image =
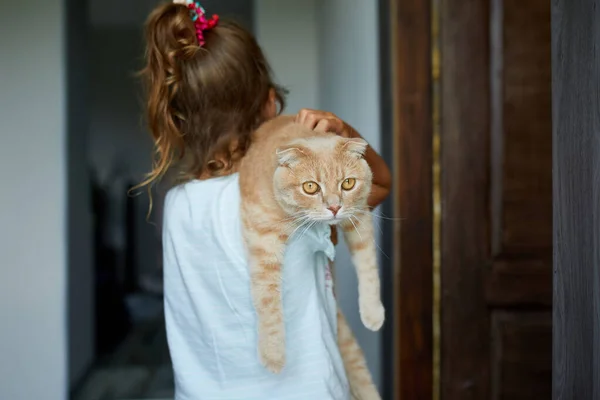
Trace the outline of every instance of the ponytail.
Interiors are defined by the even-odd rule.
[[[216,20],[200,35],[187,5],[169,3],[157,7],[149,16],[146,26],[146,41],[145,68],[141,71],[146,93],[148,125],[154,142],[155,151],[152,169],[137,187],[150,187],[159,181],[177,165],[180,178],[186,180],[197,178],[205,172],[214,177],[228,173],[239,158],[243,156],[251,141],[251,134],[266,117],[264,112],[273,91],[280,110],[284,107],[285,90],[273,82],[269,65],[255,39],[246,29],[231,21]]]
[[[196,41],[194,28],[189,16],[187,7],[177,4],[167,3],[154,10],[148,19],[146,26],[146,65],[141,74],[145,87],[147,102],[147,118],[150,130],[155,146],[155,153],[151,172],[147,174],[146,179],[137,187],[150,186],[161,179],[177,159],[183,157],[185,147],[182,133],[179,126],[178,120],[182,118],[173,107],[173,101],[177,94],[181,81],[181,74],[179,63],[183,60],[192,59],[200,49]]]

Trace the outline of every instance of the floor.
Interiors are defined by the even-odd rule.
[[[72,400],[122,400],[173,399],[174,391],[174,380],[167,345],[163,314],[156,318],[138,323],[130,335],[111,357],[99,361],[82,386],[73,396]]]

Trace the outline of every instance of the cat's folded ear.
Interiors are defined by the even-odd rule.
[[[277,159],[280,166],[287,166],[292,167],[298,163],[301,158],[306,156],[306,152],[303,148],[296,145],[290,145],[281,147],[276,150]]]
[[[342,147],[343,150],[351,154],[356,156],[358,158],[362,158],[367,150],[368,144],[366,141],[360,138],[351,138],[346,140]]]

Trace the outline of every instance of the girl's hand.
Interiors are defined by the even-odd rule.
[[[333,113],[324,111],[308,109],[301,109],[297,115],[295,121],[315,131],[328,132],[334,133],[340,136],[348,138],[353,137],[357,137],[358,135],[351,127]]]

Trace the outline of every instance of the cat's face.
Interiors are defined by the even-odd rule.
[[[367,206],[367,200],[371,187],[372,173],[363,157],[367,144],[363,139],[347,139],[336,136],[327,136],[296,140],[277,150],[279,164],[274,177],[274,191],[277,200],[286,213],[302,222],[311,221],[321,221],[334,225],[348,219],[361,218]]]

